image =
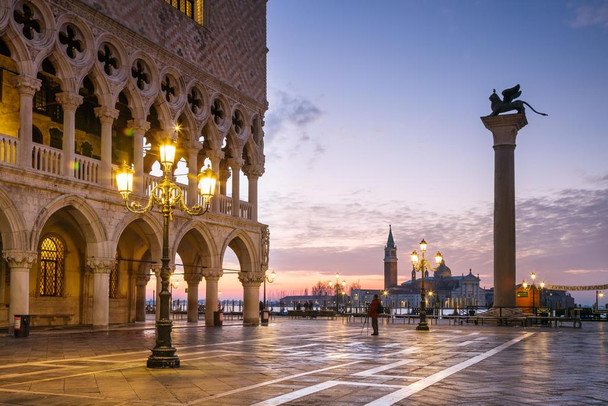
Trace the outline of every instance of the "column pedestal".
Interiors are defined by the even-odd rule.
[[[524,114],[511,114],[502,116],[486,117],[480,118],[487,129],[493,133],[495,156],[494,197],[494,308],[515,308],[516,264],[515,201],[514,151],[516,146],[515,142],[518,131],[526,125],[527,121]]]

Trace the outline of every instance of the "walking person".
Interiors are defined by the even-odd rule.
[[[377,294],[375,294],[373,299],[368,309],[368,316],[371,317],[373,331],[372,335],[378,335],[378,319],[381,309],[382,305],[380,300]]]

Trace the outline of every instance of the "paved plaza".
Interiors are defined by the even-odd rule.
[[[64,331],[33,331],[28,338],[0,337],[0,404],[37,405],[334,405],[435,405],[604,404],[608,403],[608,323],[584,322],[582,328],[514,327],[433,325],[431,332],[417,332],[414,324],[381,324],[380,336],[374,338],[361,323],[345,323],[341,320],[300,320],[276,319],[268,326],[244,327],[235,321],[216,328],[176,321],[173,336],[181,361],[181,369],[146,369],[146,360],[155,341],[153,324],[126,327],[106,332]]]

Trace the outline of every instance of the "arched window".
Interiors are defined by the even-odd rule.
[[[62,296],[63,292],[64,266],[64,258],[65,252],[63,243],[57,237],[51,236],[44,239],[40,247],[40,288],[39,292],[41,296]]]
[[[118,285],[118,262],[119,254],[117,250],[116,255],[116,260],[110,272],[109,279],[109,298],[113,299],[118,298],[118,292],[119,294]]]

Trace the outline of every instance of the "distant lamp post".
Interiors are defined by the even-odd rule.
[[[430,305],[432,306],[432,316],[434,316],[435,312],[435,304],[433,300],[433,298],[434,292],[431,290],[430,289],[428,293]]]
[[[427,269],[431,270],[433,269],[425,258],[425,254],[427,247],[427,242],[423,239],[419,244],[421,253],[421,257],[419,257],[417,252],[414,250],[411,255],[411,260],[415,271],[421,271],[421,298],[420,321],[415,330],[424,331],[428,331],[429,329],[426,319],[425,291],[424,278],[424,274]],[[435,260],[438,266],[443,260],[443,258],[439,251],[435,256]]]
[[[272,270],[268,275],[264,274],[263,295],[263,301],[264,299],[263,305],[263,309],[266,309],[266,282],[270,283],[274,283],[273,282],[276,276],[276,274],[274,270]]]
[[[599,299],[603,297],[604,295],[604,293],[596,290],[596,294],[595,307],[596,310],[599,310]]]
[[[173,296],[173,289],[177,289],[179,286],[179,280],[176,279],[175,280],[173,275],[171,275],[170,278],[170,283],[171,307],[171,311],[174,312],[175,310]]]
[[[540,280],[542,281],[539,283],[540,288],[539,293],[539,305],[540,305],[542,299],[543,307],[545,312],[547,311],[546,306],[546,294],[544,291],[546,284],[544,280]]]
[[[133,178],[134,170],[124,162],[116,176],[117,187],[125,202],[126,208],[133,213],[142,214],[151,210],[153,206],[157,206],[163,216],[163,237],[161,277],[162,288],[160,294],[160,316],[156,323],[156,344],[147,361],[147,368],[176,368],[180,366],[180,361],[171,342],[172,322],[169,317],[169,302],[170,296],[169,289],[171,271],[169,267],[169,223],[172,219],[174,210],[178,208],[189,215],[197,216],[205,214],[210,209],[210,200],[214,193],[217,180],[209,165],[198,176],[198,183],[199,193],[202,199],[202,204],[197,204],[190,209],[185,204],[182,190],[170,180],[172,167],[175,157],[176,147],[174,143],[170,141],[160,145],[160,160],[163,167],[163,180],[151,190],[147,204],[143,206],[136,202],[129,202],[129,196],[133,189]]]
[[[536,315],[537,311],[535,299],[535,293],[537,289],[536,285],[535,284],[535,280],[537,276],[533,271],[530,275],[530,277],[532,281],[531,285],[529,284],[528,284],[526,280],[522,281],[522,288],[525,290],[532,291],[532,306],[533,314]],[[539,291],[539,305],[541,297],[540,294],[542,290],[545,286],[545,282],[544,280],[539,283],[541,284],[540,285],[541,291]]]
[[[342,280],[340,280],[340,276],[338,272],[335,275],[336,282],[331,281],[327,282],[330,288],[334,287],[335,289],[336,314],[340,313],[339,312],[339,298],[340,286],[342,286],[342,288],[345,292],[346,286],[346,281]]]

